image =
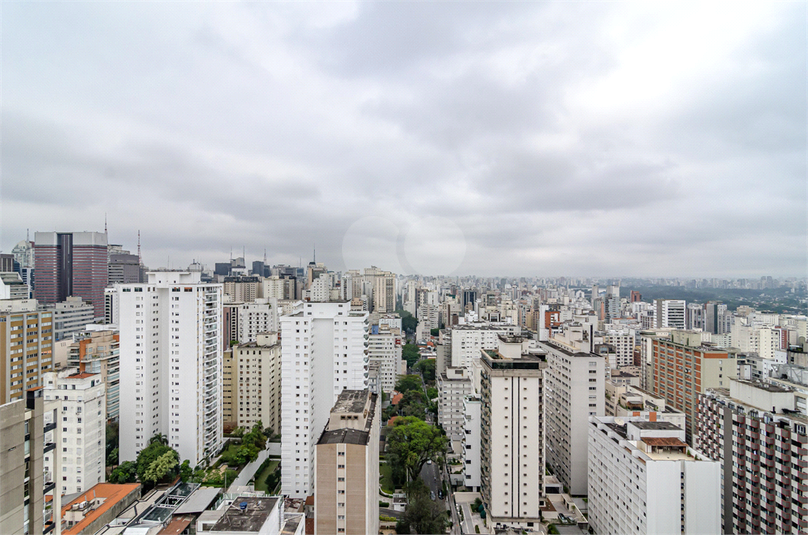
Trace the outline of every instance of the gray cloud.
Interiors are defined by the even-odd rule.
[[[211,264],[246,246],[249,259],[262,257],[265,247],[271,262],[308,261],[313,243],[330,268],[343,269],[378,248],[381,262],[455,267],[442,253],[465,251],[456,273],[510,274],[759,276],[806,274],[806,33],[804,4],[742,5],[727,14],[719,5],[693,6],[543,3],[434,3],[284,4],[8,4],[2,20],[1,248],[8,252],[26,230],[100,229],[107,212],[113,241],[134,248],[138,228],[142,231],[147,264],[183,266],[195,259]],[[355,224],[376,217],[382,226]],[[421,241],[404,246],[409,231]],[[451,249],[442,237],[461,243]]]

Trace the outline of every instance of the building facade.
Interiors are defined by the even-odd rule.
[[[436,377],[437,389],[439,393],[438,408],[438,422],[443,428],[448,438],[453,441],[462,441],[464,434],[464,416],[463,405],[465,397],[474,393],[473,384],[469,370],[462,368],[450,368]]]
[[[368,357],[368,321],[366,312],[351,312],[350,302],[333,302],[329,303],[300,303],[295,312],[281,318],[281,421],[282,437],[281,456],[283,465],[282,482],[283,493],[296,498],[304,498],[312,493],[314,481],[314,451],[319,433],[329,419],[330,410],[343,390],[364,390],[367,385]]]
[[[164,434],[168,439],[168,445],[177,450],[182,461],[188,459],[193,467],[218,453],[222,443],[222,353],[221,344],[222,322],[222,285],[201,283],[199,272],[156,272],[148,274],[148,283],[119,285],[120,335],[120,374],[127,379],[120,385],[120,461],[133,460],[155,434]]]
[[[315,447],[314,524],[314,534],[332,534],[361,535],[379,532],[379,467],[380,399],[368,390],[345,390],[340,393],[332,410],[327,424]]]
[[[67,365],[76,368],[83,372],[94,374],[98,374],[105,386],[106,392],[106,416],[108,421],[117,421],[119,417],[120,403],[120,345],[118,331],[110,330],[101,330],[99,331],[87,331],[81,334],[68,348]]]
[[[68,296],[80,297],[93,305],[95,318],[104,319],[104,290],[108,282],[107,237],[105,233],[89,232],[60,233],[54,232],[36,232],[34,250],[35,267],[37,283],[35,287],[34,296],[42,304],[53,304],[65,301]]]
[[[43,385],[41,379],[43,373],[53,370],[53,313],[49,311],[36,311],[36,302],[32,300],[28,305],[15,312],[0,313],[0,403],[7,403],[11,401],[24,399],[26,390]]]
[[[389,394],[393,392],[401,369],[403,340],[401,330],[380,324],[371,326],[368,341],[368,353],[370,362],[379,362],[379,378],[383,392]]]
[[[261,421],[264,428],[272,428],[275,433],[280,432],[281,372],[281,347],[277,332],[265,332],[257,335],[257,341],[234,345],[232,350],[235,375],[233,404],[236,409],[235,414],[236,426],[247,429],[251,428],[256,422]]]
[[[720,533],[720,483],[718,463],[687,447],[684,441],[686,431],[668,422],[654,421],[640,417],[593,417],[588,427],[588,467],[589,471],[588,514],[590,524],[596,533],[650,534],[665,533]]]

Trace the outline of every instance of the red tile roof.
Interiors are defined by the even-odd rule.
[[[96,498],[105,498],[104,502],[98,507],[89,512],[82,520],[70,528],[62,531],[62,535],[73,535],[79,533],[102,514],[107,511],[133,491],[140,487],[139,483],[122,484],[102,483],[98,483],[89,490],[62,507],[62,517],[70,509],[72,505],[80,503],[84,501],[90,501]]]

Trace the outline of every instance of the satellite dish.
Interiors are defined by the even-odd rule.
[[[621,426],[626,424],[622,418],[617,418],[617,416],[614,420],[614,422],[615,424]]]

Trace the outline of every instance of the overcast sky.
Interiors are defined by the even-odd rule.
[[[2,232],[0,246],[7,253],[27,232],[102,230],[107,212],[110,241],[136,251],[139,228],[146,265],[184,267],[195,259],[211,266],[246,248],[248,263],[267,255],[270,263],[308,263],[316,243],[317,260],[336,270],[374,265],[401,273],[507,275],[760,277],[806,275],[808,229],[806,182],[806,3],[601,2],[397,3],[2,3]]]

